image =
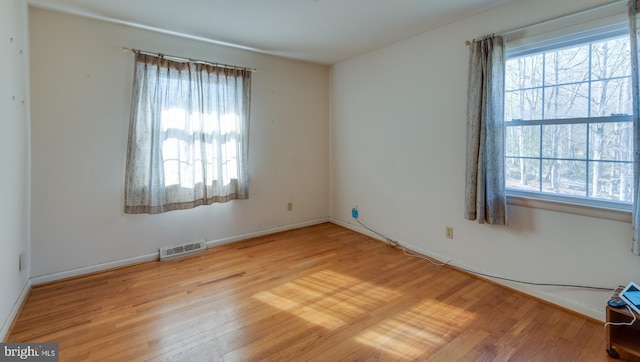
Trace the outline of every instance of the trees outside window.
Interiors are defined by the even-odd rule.
[[[544,194],[583,199],[605,200],[627,204],[631,204],[633,192],[633,144],[631,116],[631,88],[629,39],[629,35],[603,39],[597,39],[570,45],[561,45],[555,48],[508,58],[506,64],[505,97],[506,153],[506,189],[531,194]]]

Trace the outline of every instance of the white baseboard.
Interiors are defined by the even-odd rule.
[[[325,218],[317,219],[273,228],[262,230],[255,232],[239,235],[231,237],[218,239],[205,242],[207,243],[207,247],[213,247],[231,243],[256,237],[272,234],[279,232],[291,230],[320,224],[330,222],[329,216]]]
[[[158,259],[158,251],[156,253],[114,261],[63,271],[39,276],[31,278],[32,285],[35,286],[52,282],[84,275],[108,270],[145,262],[156,260]]]
[[[549,303],[575,312],[593,319],[602,321],[604,322],[606,318],[604,308],[600,309],[571,300],[562,297],[530,286],[511,282],[507,282],[497,279],[477,275],[478,278],[488,280],[506,287],[545,301]],[[404,244],[405,247],[413,251],[434,259],[445,262],[449,261],[448,263],[451,267],[460,269],[473,270],[484,274],[488,273],[445,256],[434,253],[412,245]],[[371,237],[378,240],[384,241],[381,237],[362,227],[334,218],[330,218],[330,222]],[[603,294],[611,294],[608,292],[602,292]]]
[[[105,263],[44,275],[30,278],[31,285],[35,286],[60,280],[113,269],[155,260],[159,260],[159,252]],[[270,234],[314,225],[329,222],[329,217],[281,226],[262,230],[255,232],[230,237],[207,241],[207,247],[212,247],[226,244],[251,238]]]
[[[371,237],[378,240],[383,241],[384,241],[380,236],[356,224],[352,224],[341,220],[340,219],[330,218],[329,220],[330,222],[346,228],[357,232]]]
[[[18,298],[15,302],[9,314],[6,319],[4,324],[0,330],[0,341],[6,341],[9,331],[23,304],[28,295],[32,285],[30,278],[25,284]]]

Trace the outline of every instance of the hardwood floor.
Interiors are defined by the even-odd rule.
[[[252,360],[298,361],[377,360],[490,361],[521,360],[550,361],[606,361],[604,328],[601,324],[554,307],[447,267],[438,267],[420,259],[408,257],[378,241],[332,224],[322,224],[210,249],[202,254],[167,262],[152,262],[35,287],[31,291],[8,337],[12,342],[59,342],[60,361],[135,361],[152,360],[167,361]]]

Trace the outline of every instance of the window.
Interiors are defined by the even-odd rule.
[[[505,117],[506,133],[505,182],[509,194],[589,205],[600,205],[622,209],[629,208],[633,197],[633,142],[631,112],[631,74],[628,30],[621,30],[581,39],[571,38],[540,49],[532,49],[514,54],[507,51],[505,82]]]
[[[248,198],[248,169],[247,165],[250,89],[250,71],[190,62],[180,62],[150,55],[137,53],[136,58],[125,189],[125,213],[159,213],[173,210],[186,209],[219,202]]]

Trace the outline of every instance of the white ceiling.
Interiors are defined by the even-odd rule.
[[[107,0],[28,0],[29,5],[97,18],[105,19],[159,29],[251,49],[271,54],[320,63],[331,64],[371,51],[505,3],[512,0]]]

